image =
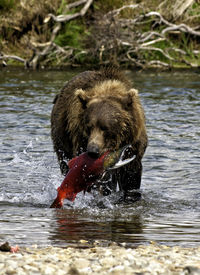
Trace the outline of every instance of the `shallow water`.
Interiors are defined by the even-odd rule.
[[[56,189],[60,184],[63,178],[60,173],[50,136],[50,116],[53,98],[65,82],[78,72],[72,71],[48,71],[30,72],[19,69],[5,69],[0,72],[0,238],[0,243],[8,240],[11,244],[26,245],[36,244],[40,246],[51,245],[64,246],[82,239],[92,240],[126,242],[131,246],[147,243],[152,240],[168,245],[196,246],[200,244],[200,143],[200,78],[198,72],[156,73],[127,72],[128,76],[134,81],[134,86],[139,89],[142,103],[145,109],[149,139],[149,145],[143,161],[142,200],[132,205],[118,205],[114,204],[119,193],[106,197],[102,197],[98,194],[79,194],[74,203],[66,202],[63,210],[48,209],[56,195]]]

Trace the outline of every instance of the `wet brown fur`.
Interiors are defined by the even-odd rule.
[[[127,144],[132,144],[136,155],[135,161],[125,168],[121,168],[120,173],[116,170],[117,180],[120,183],[121,189],[125,190],[139,188],[141,179],[142,167],[141,161],[147,145],[147,137],[145,125],[145,118],[138,94],[137,90],[131,88],[131,84],[119,70],[113,69],[105,69],[100,71],[87,71],[78,75],[71,80],[64,86],[59,95],[55,97],[51,118],[51,132],[55,151],[56,151],[62,172],[66,174],[66,168],[63,164],[63,160],[70,159],[83,151],[86,151],[88,144],[93,143],[97,144],[101,153],[107,150],[115,150]],[[126,181],[124,184],[122,181]]]

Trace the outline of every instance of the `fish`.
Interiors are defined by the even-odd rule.
[[[74,158],[69,161],[68,164],[69,170],[62,183],[57,190],[58,191],[57,196],[54,201],[49,208],[62,208],[63,206],[64,199],[68,199],[68,200],[73,202],[79,192],[83,191],[87,191],[87,188],[93,184],[99,177],[104,171],[109,170],[116,169],[120,167],[129,163],[134,160],[135,156],[131,145],[128,145],[118,150],[113,152],[107,151],[101,155],[98,159],[93,158],[86,152],[85,152]]]
[[[19,246],[10,246],[9,242],[6,242],[0,245],[0,251],[7,252],[9,252],[14,253],[19,252],[20,248],[19,250]]]

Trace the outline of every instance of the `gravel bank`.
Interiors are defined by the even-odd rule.
[[[136,248],[127,248],[113,244],[107,247],[104,247],[96,245],[89,247],[83,245],[77,248],[73,247],[61,248],[52,247],[42,248],[31,247],[27,248],[21,248],[18,253],[0,252],[0,274],[6,275],[17,274],[21,275],[34,274],[54,274],[58,275],[71,274],[127,274],[175,274],[190,274],[195,275],[200,274],[200,247],[194,248],[187,248],[162,246],[152,243],[150,245],[140,246]]]

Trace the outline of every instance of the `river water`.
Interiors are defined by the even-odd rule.
[[[60,173],[50,136],[50,116],[53,98],[66,81],[76,74],[76,71],[43,71],[31,72],[13,68],[11,69],[2,69],[0,73],[0,243],[7,241],[22,246],[36,244],[40,246],[52,245],[61,246],[72,244],[81,239],[92,240],[98,240],[103,243],[108,241],[125,242],[132,246],[148,243],[152,241],[168,245],[179,245],[187,247],[200,245],[200,98],[200,77],[199,72],[154,73],[134,72],[127,71],[128,76],[134,81],[134,87],[139,89],[142,103],[146,112],[149,145],[143,161],[142,200],[133,204],[119,205],[114,204],[115,199],[119,194],[103,197],[98,194],[79,194],[74,203],[65,202],[64,209],[58,210],[49,208],[57,193],[56,189],[61,183],[63,178]]]

